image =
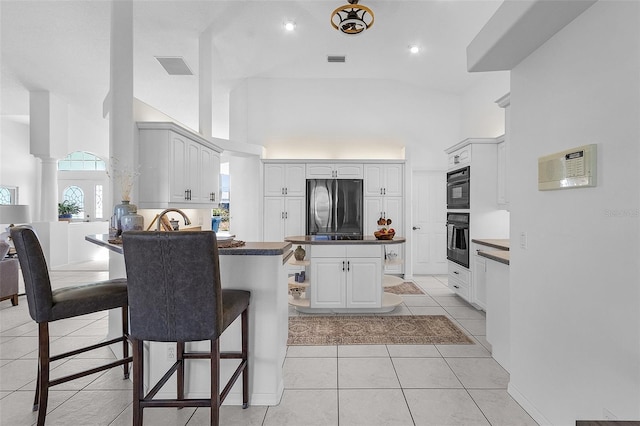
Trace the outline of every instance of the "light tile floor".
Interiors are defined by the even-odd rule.
[[[414,280],[427,294],[403,296],[404,302],[392,315],[420,315],[443,314],[450,318],[474,339],[475,345],[364,345],[342,346],[289,346],[284,366],[285,392],[278,406],[252,406],[245,410],[235,406],[222,406],[221,423],[225,425],[299,426],[404,425],[536,425],[534,421],[506,392],[509,375],[491,357],[485,337],[485,315],[450,292],[446,286],[446,276],[421,276]],[[34,424],[36,417],[31,408],[35,383],[37,338],[36,324],[30,319],[25,297],[21,295],[18,307],[12,307],[9,300],[0,302],[0,424],[16,426]],[[131,382],[122,380],[121,370],[113,369],[55,387],[50,392],[47,425],[71,425],[82,426],[131,424]],[[53,354],[103,339],[107,326],[106,313],[55,322],[51,327]],[[145,425],[185,425],[192,426],[209,424],[209,409],[181,409],[145,409]],[[51,271],[53,287],[107,278],[105,262],[93,262]],[[107,348],[53,364],[52,377],[102,362],[113,357]]]

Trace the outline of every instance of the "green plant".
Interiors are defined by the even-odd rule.
[[[76,214],[80,212],[81,211],[81,207],[76,203],[68,200],[64,200],[62,203],[58,203],[58,214],[61,215]]]
[[[224,218],[222,219],[228,219],[229,215],[229,211],[227,209],[223,208],[215,208],[213,209],[212,210],[212,216],[220,216]]]

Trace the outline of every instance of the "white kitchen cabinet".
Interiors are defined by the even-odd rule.
[[[310,289],[311,293],[310,308],[380,308],[382,304],[382,258],[380,245],[351,245],[311,246],[311,270]]]
[[[452,152],[448,152],[448,171],[455,170],[466,166],[471,164],[472,149],[472,145],[468,145],[455,150]]]
[[[365,235],[372,235],[378,228],[377,222],[379,218],[392,219],[392,224],[386,227],[390,228],[394,228],[397,236],[403,236],[403,199],[400,197],[364,197],[364,204],[365,217],[364,230]]]
[[[334,178],[343,179],[363,179],[363,164],[359,163],[307,163],[306,170],[306,179],[330,179]]]
[[[139,154],[140,169],[138,199],[138,208],[166,208],[171,207],[194,208],[215,208],[219,200],[219,182],[220,160],[219,154],[222,150],[199,135],[172,123],[164,122],[137,122],[138,130]]]
[[[264,196],[268,197],[273,196],[305,196],[305,181],[306,168],[305,164],[273,163],[264,163]]]
[[[503,209],[509,209],[508,179],[507,166],[508,150],[508,146],[504,136],[504,135],[498,138],[497,151],[497,200],[498,208]]]
[[[470,303],[471,303],[471,288],[472,284],[471,277],[471,272],[466,268],[454,262],[449,261],[448,285],[451,290]]]
[[[403,196],[404,169],[403,164],[366,164],[364,167],[364,196],[394,196],[399,197]]]
[[[478,245],[473,243],[473,249],[470,254],[471,262],[473,262],[472,270],[473,272],[472,276],[473,284],[471,287],[472,293],[471,299],[473,304],[486,311],[487,307],[486,297],[487,287],[486,273],[487,263],[487,258],[477,255]]]
[[[511,330],[510,323],[510,290],[509,267],[508,265],[492,260],[487,260],[487,274],[486,276],[488,285],[487,292],[486,339],[491,344],[492,350],[492,356],[508,373],[510,370],[510,334]]]
[[[304,221],[305,211],[305,206],[304,197],[264,197],[264,204],[263,241],[283,241],[286,236],[293,236],[304,235],[305,231]]]

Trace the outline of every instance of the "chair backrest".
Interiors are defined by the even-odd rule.
[[[137,339],[155,341],[185,341],[214,340],[221,334],[222,320],[222,294],[219,269],[218,251],[215,233],[210,231],[192,232],[153,232],[137,231],[123,233],[123,246],[128,285],[128,295],[130,315],[130,335]]]
[[[11,228],[10,233],[16,249],[24,280],[26,293],[30,316],[38,323],[51,320],[53,303],[50,279],[45,257],[38,239],[33,230],[26,227],[16,226]]]

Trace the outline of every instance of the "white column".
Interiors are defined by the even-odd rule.
[[[212,31],[210,27],[202,33],[199,38],[199,117],[199,132],[204,136],[208,137],[212,136],[213,94],[213,74],[212,41]]]
[[[58,220],[57,208],[58,198],[58,186],[57,159],[43,157],[41,160],[41,200],[39,221],[46,222],[53,222]]]
[[[133,0],[113,0],[111,11],[110,87],[109,108],[109,127],[110,157],[118,160],[119,166],[134,169],[138,163],[138,150],[135,141],[135,126],[133,113]],[[112,173],[111,184],[111,190],[113,205],[105,204],[106,212],[112,210],[113,206],[120,203],[121,197],[119,186],[115,184]],[[132,193],[132,202],[136,197],[135,184]]]

